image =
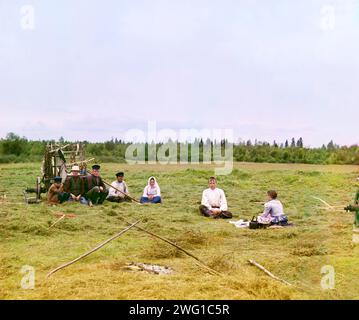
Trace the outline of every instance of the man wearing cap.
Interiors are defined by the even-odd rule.
[[[54,178],[54,182],[50,187],[47,194],[48,203],[53,204],[58,204],[68,200],[68,196],[64,191],[61,177],[58,176]]]
[[[80,170],[79,166],[75,165],[74,165],[71,170],[71,175],[68,176],[65,181],[64,186],[64,190],[68,195],[68,201],[79,201],[82,197],[84,190],[84,185],[83,180],[80,176],[79,174]]]
[[[109,193],[107,199],[108,201],[115,202],[131,201],[131,199],[126,195],[129,195],[129,191],[127,185],[124,180],[124,173],[119,171],[116,175],[117,180],[113,181],[111,184],[112,187],[109,189]]]
[[[100,176],[100,166],[98,165],[93,165],[91,174],[86,177],[84,181],[84,191],[85,197],[88,201],[89,206],[92,206],[94,204],[102,204],[108,195],[109,191],[107,190],[105,185]]]

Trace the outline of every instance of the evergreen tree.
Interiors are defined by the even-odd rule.
[[[262,162],[304,163],[323,164],[359,164],[359,145],[347,146],[338,146],[331,140],[327,145],[323,144],[321,147],[309,148],[311,147],[304,148],[303,139],[299,138],[297,142],[293,137],[290,144],[287,140],[278,147],[279,144],[274,140],[273,143],[256,140],[257,145],[253,145],[252,140],[240,141],[233,146],[233,154],[235,161]],[[0,163],[28,161],[40,161],[46,146],[50,142],[55,143],[54,140],[33,141],[22,138],[14,133],[9,133],[6,138],[0,139]],[[95,157],[104,162],[109,161],[124,161],[126,149],[131,143],[112,138],[109,141],[93,143],[85,141],[86,147],[86,152],[88,157]],[[195,138],[194,141],[200,144],[200,159],[203,158],[204,143],[213,145],[212,141],[205,139]],[[222,144],[222,149],[229,140],[224,139],[215,141]],[[152,142],[157,149],[164,143],[158,143]],[[65,139],[59,138],[66,143],[72,143],[71,141],[67,142]],[[148,150],[148,143],[144,144]]]
[[[327,148],[328,150],[332,150],[336,148],[335,147],[333,140],[332,140],[328,143]]]
[[[296,145],[298,148],[303,148],[303,141],[302,137],[300,137],[297,142]]]

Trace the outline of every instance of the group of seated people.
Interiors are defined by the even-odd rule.
[[[48,190],[48,202],[52,204],[67,202],[78,202],[92,206],[97,204],[101,204],[106,200],[112,202],[116,202],[131,201],[132,197],[130,195],[128,187],[124,179],[124,173],[119,171],[116,175],[116,180],[112,182],[108,190],[100,175],[100,166],[96,165],[92,166],[92,171],[83,177],[80,176],[80,168],[76,165],[72,167],[71,173],[62,184],[62,177],[55,177],[54,182]],[[201,204],[199,210],[202,215],[216,219],[221,218],[227,219],[232,217],[232,213],[228,210],[228,206],[225,194],[223,190],[217,187],[217,181],[215,177],[210,177],[208,183],[208,188],[203,191]],[[268,201],[264,205],[264,210],[262,214],[258,216],[258,222],[263,224],[280,225],[286,225],[288,221],[287,217],[284,213],[282,203],[278,200],[276,191],[272,190],[267,192]],[[151,176],[148,180],[147,184],[140,199],[140,203],[162,203],[160,188],[155,177]]]
[[[100,165],[92,165],[92,171],[83,177],[80,176],[80,167],[76,165],[71,168],[71,174],[67,176],[63,184],[60,176],[54,178],[54,182],[48,190],[47,199],[50,204],[57,204],[67,202],[77,202],[91,206],[101,204],[106,200],[112,202],[116,202],[131,201],[131,197],[126,183],[124,180],[124,173],[120,172],[116,173],[116,180],[112,182],[108,190],[100,175]],[[150,177],[140,200],[141,203],[161,203],[161,197],[160,188],[155,178],[156,177]]]

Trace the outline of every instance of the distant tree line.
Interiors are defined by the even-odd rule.
[[[340,146],[331,141],[329,143],[318,148],[310,148],[304,147],[303,138],[297,139],[293,138],[280,143],[274,141],[271,143],[251,140],[235,143],[233,147],[233,157],[235,161],[246,162],[292,163],[325,164],[359,164],[359,145],[345,146]],[[6,138],[0,139],[0,163],[41,161],[46,145],[51,142],[65,144],[70,142],[61,137],[58,141],[50,140],[29,140],[14,133],[7,133]],[[130,143],[113,137],[111,140],[103,142],[86,142],[86,153],[87,157],[95,157],[98,161],[105,162],[125,162],[125,156],[126,150]],[[197,139],[193,142],[199,144],[200,162],[203,158],[204,146],[218,142],[208,140]],[[219,142],[223,150],[227,141],[223,140]],[[157,149],[163,144],[159,143],[155,145]],[[146,150],[148,149],[148,144],[145,144]],[[179,151],[179,143],[177,147]]]

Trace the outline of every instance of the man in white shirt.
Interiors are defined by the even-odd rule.
[[[119,171],[116,175],[117,180],[113,181],[111,184],[112,187],[110,187],[109,192],[107,199],[108,201],[115,202],[131,201],[131,199],[125,195],[129,195],[129,191],[127,186],[124,180],[124,173]]]
[[[232,218],[232,213],[228,211],[228,207],[226,198],[223,190],[218,188],[217,187],[217,182],[215,177],[210,177],[208,182],[209,188],[203,191],[201,205],[199,209],[202,214],[207,217],[218,218]]]

